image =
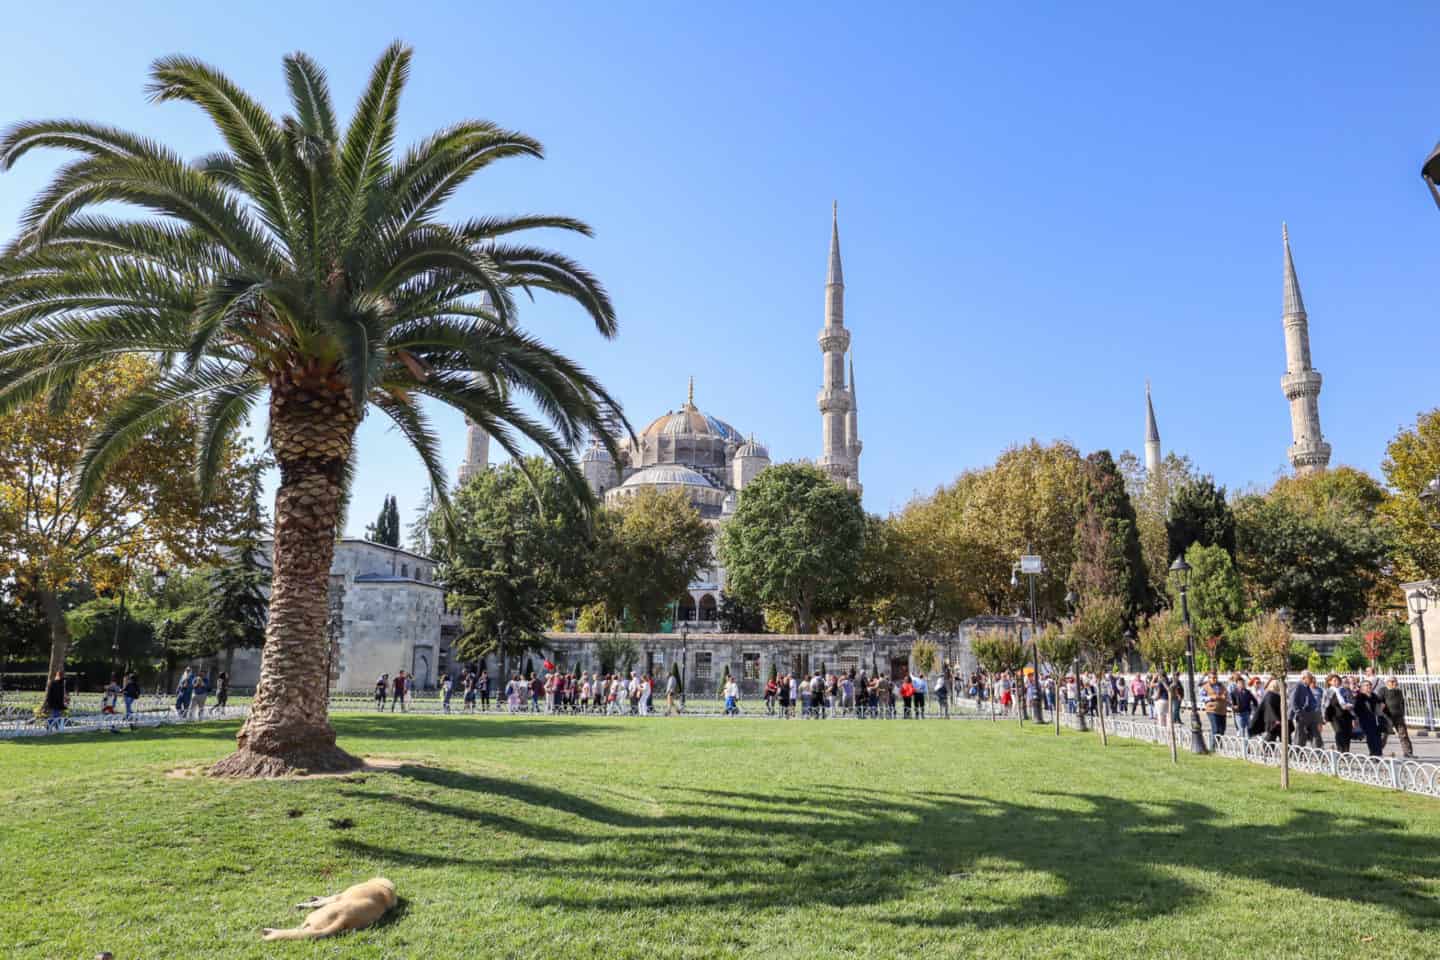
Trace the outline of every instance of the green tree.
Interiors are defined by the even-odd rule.
[[[1104,596],[1118,596],[1123,600],[1130,623],[1151,608],[1150,577],[1142,555],[1135,515],[1121,475],[1108,451],[1100,450],[1085,457],[1083,473],[1083,497],[1080,515],[1074,529],[1074,560],[1069,579],[1070,587],[1083,599]]]
[[[722,633],[740,633],[757,634],[764,633],[766,629],[766,617],[764,613],[753,609],[741,603],[729,593],[725,593],[722,597],[717,613]]]
[[[633,642],[627,638],[616,634],[600,637],[597,643],[597,656],[602,674],[610,674],[619,671],[628,671],[638,660],[638,650]]]
[[[1395,573],[1402,582],[1424,580],[1440,575],[1440,530],[1431,525],[1440,521],[1440,504],[1427,504],[1419,497],[1428,484],[1440,475],[1440,408],[1420,415],[1413,428],[1400,431],[1389,443],[1381,468],[1391,493],[1378,508],[1378,513],[1394,532],[1393,554]]]
[[[1081,653],[1094,671],[1103,671],[1123,660],[1129,648],[1129,640],[1126,633],[1127,606],[1120,596],[1100,595],[1082,599],[1082,604],[1076,613],[1069,631],[1075,638]]]
[[[1173,453],[1166,454],[1155,471],[1148,471],[1137,456],[1126,450],[1116,458],[1117,467],[1125,479],[1125,486],[1135,511],[1137,530],[1145,563],[1149,574],[1151,596],[1159,598],[1165,595],[1170,563],[1167,524],[1171,514],[1171,503],[1174,492],[1195,478],[1194,468],[1189,458]]]
[[[223,669],[228,673],[233,672],[233,656],[237,649],[256,649],[263,646],[268,615],[271,580],[270,558],[263,555],[261,541],[266,532],[265,515],[261,504],[259,474],[251,477],[245,518],[236,531],[226,556],[208,571],[209,590],[200,605],[200,612],[188,629],[191,646],[206,653],[223,652],[225,657]]]
[[[1064,598],[1074,557],[1075,525],[1080,515],[1084,486],[1081,457],[1074,447],[1061,441],[1044,447],[1035,440],[1004,452],[993,467],[963,475],[947,491],[959,528],[956,534],[966,551],[967,585],[987,612],[1003,613],[1028,599],[1028,585],[1023,577],[1015,588],[1011,586],[1011,570],[1022,554],[1028,551],[1041,556],[1046,570],[1037,583],[1039,620],[1053,619],[1065,611]]]
[[[730,590],[741,602],[756,606],[776,606],[785,609],[794,619],[799,633],[814,632],[814,613],[823,603],[852,589],[863,551],[865,518],[857,495],[829,479],[819,469],[803,464],[779,464],[761,472],[743,491],[736,513],[724,527],[720,543],[720,557],[728,573]]]
[[[1141,655],[1152,668],[1168,670],[1178,666],[1188,647],[1188,634],[1179,612],[1173,609],[1161,611],[1151,616],[1140,628],[1138,636],[1138,645]]]
[[[1240,498],[1235,507],[1240,570],[1260,608],[1268,610],[1288,609],[1298,627],[1318,633],[1348,627],[1370,609],[1372,598],[1387,580],[1391,540],[1388,531],[1376,518],[1387,494],[1371,477],[1352,468],[1343,467],[1310,476],[1280,479],[1268,493]]]
[[[193,103],[212,120],[225,149],[191,162],[153,140],[99,124],[68,120],[17,123],[0,140],[0,167],[8,168],[32,149],[48,147],[79,153],[32,202],[0,267],[7,336],[0,346],[0,416],[40,393],[63,400],[81,371],[124,352],[159,358],[170,365],[108,411],[84,453],[77,484],[80,502],[92,500],[123,455],[181,407],[202,406],[197,459],[202,491],[213,492],[222,452],[256,403],[268,401],[268,445],[278,464],[274,585],[260,684],[234,754],[212,769],[221,775],[279,775],[294,769],[349,769],[359,762],[336,747],[324,695],[328,584],[358,424],[370,405],[389,418],[417,450],[438,493],[446,487],[438,443],[420,404],[424,397],[459,409],[514,456],[521,434],[553,462],[574,501],[588,503],[588,489],[572,451],[591,434],[612,448],[623,415],[603,387],[573,362],[518,329],[514,289],[554,291],[581,303],[605,337],[616,332],[614,310],[601,284],[568,258],[507,237],[535,226],[589,233],[585,225],[564,216],[485,217],[445,224],[437,214],[467,179],[499,158],[542,153],[532,138],[475,120],[452,124],[398,157],[395,153],[399,97],[408,77],[411,52],[397,42],[378,59],[347,128],[337,120],[324,71],[303,53],[284,58],[293,115],[278,119],[215,68],[187,56],[164,57],[152,67],[152,99]],[[147,210],[149,219],[116,219],[113,208]],[[539,415],[516,404],[527,395]]]
[[[390,547],[399,547],[400,523],[397,503],[393,495],[386,495],[381,510],[374,523],[367,525],[365,539]]]
[[[1180,484],[1175,488],[1169,507],[1167,526],[1167,552],[1170,562],[1183,555],[1193,543],[1220,546],[1234,558],[1236,551],[1236,522],[1223,486],[1217,487],[1210,476],[1202,476]]]
[[[493,651],[510,658],[541,648],[554,608],[576,606],[590,572],[592,541],[590,522],[568,489],[563,473],[538,456],[517,462],[509,462],[476,475],[458,490],[452,507],[453,523],[437,522],[433,532],[438,579],[445,584],[451,603],[461,613],[462,627],[456,646],[458,655],[467,660]]]
[[[618,619],[625,611],[648,632],[656,631],[674,601],[711,561],[712,532],[683,490],[658,491],[644,488],[614,506],[603,509],[597,517],[594,569],[589,590],[604,602],[611,616]]]
[[[24,378],[12,389],[5,387],[4,346],[0,343],[0,579],[16,583],[16,596],[34,605],[50,629],[49,673],[65,665],[71,640],[61,598],[80,584],[102,593],[117,593],[127,570],[200,564],[211,559],[241,507],[240,493],[252,464],[243,443],[230,441],[214,451],[222,482],[215,498],[202,503],[187,466],[191,446],[185,435],[197,426],[196,410],[189,406],[174,408],[165,424],[149,424],[137,432],[124,455],[112,459],[105,475],[84,492],[75,485],[84,465],[83,452],[96,424],[122,404],[137,384],[153,383],[160,369],[145,357],[123,356],[77,370],[55,404],[38,397],[18,404],[27,395]],[[0,260],[0,305],[5,303],[4,265]]]
[[[982,669],[993,676],[1008,670],[1018,669],[1025,661],[1025,647],[1013,632],[1001,630],[984,630],[977,633],[971,641],[971,649]]]
[[[1049,624],[1038,634],[1036,641],[1041,658],[1060,673],[1068,673],[1080,656],[1081,650],[1079,635],[1072,630],[1065,630],[1059,624]]]
[[[411,552],[423,556],[430,556],[432,548],[431,528],[437,515],[438,503],[433,486],[427,486],[417,510],[415,517],[407,526],[406,548]]]
[[[1240,576],[1229,554],[1219,545],[1206,545],[1196,542],[1187,549],[1185,558],[1190,567],[1187,601],[1193,628],[1203,644],[1217,637],[1228,643],[1240,646],[1245,620],[1244,594]],[[1179,608],[1178,596],[1172,581],[1172,607]]]

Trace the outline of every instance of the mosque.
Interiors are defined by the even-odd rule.
[[[600,444],[592,444],[582,455],[582,469],[594,495],[610,507],[643,490],[683,490],[702,518],[718,529],[736,510],[740,492],[773,461],[767,448],[725,420],[701,410],[695,402],[695,384],[692,376],[684,405],[653,419],[636,437],[622,442],[618,463]],[[825,319],[818,340],[823,360],[823,384],[816,400],[821,419],[821,452],[815,464],[845,487],[860,492],[859,465],[861,450],[853,362],[849,355],[850,333],[844,324],[844,283],[838,232],[838,208],[832,208],[832,228],[825,293]],[[690,586],[685,596],[677,599],[676,628],[700,632],[719,631],[718,614],[726,578],[717,558]],[[461,482],[488,464],[488,437],[473,423],[467,427],[466,457],[458,472]]]

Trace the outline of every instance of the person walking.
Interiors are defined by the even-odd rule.
[[[1257,704],[1254,696],[1243,682],[1238,674],[1233,674],[1229,692],[1232,709],[1235,715],[1237,731],[1243,736],[1248,736],[1252,714]]]
[[[724,687],[724,714],[728,716],[739,716],[738,702],[739,690],[737,684],[732,675],[728,680]]]
[[[402,713],[407,712],[407,707],[405,699],[408,685],[406,672],[402,669],[395,676],[392,683],[392,695],[390,712],[394,713],[397,703]]]
[[[480,702],[480,708],[482,712],[490,712],[490,680],[487,669],[482,667],[476,682],[476,687]]]
[[[137,677],[133,672],[126,676],[122,691],[122,695],[124,702],[125,712],[124,716],[126,720],[131,720],[134,715],[134,705],[141,696],[141,692]]]
[[[1414,758],[1414,752],[1406,721],[1406,707],[1404,691],[1399,686],[1397,676],[1388,676],[1385,688],[1381,693],[1384,714],[1401,743],[1402,756],[1406,758]]]
[[[949,673],[949,668],[946,664],[937,675],[934,688],[934,697],[942,719],[949,719],[949,708],[948,704],[949,692],[949,685],[947,681]]]
[[[447,673],[442,680],[441,684],[442,704],[442,712],[446,714],[450,713],[450,707],[453,691],[453,683],[451,678]]]
[[[1253,737],[1263,737],[1266,742],[1274,742],[1280,738],[1282,721],[1281,714],[1282,700],[1280,680],[1272,679],[1268,685],[1251,721],[1249,735]]]
[[[382,673],[376,681],[374,693],[377,709],[383,712],[385,706],[389,684],[389,677],[388,673]]]
[[[679,682],[678,673],[672,670],[666,682],[666,716],[675,715],[678,711],[678,702]],[[768,691],[774,689],[775,683],[772,679],[767,690],[767,698],[769,695]]]
[[[912,681],[908,676],[903,679],[900,688],[900,694],[903,705],[903,719],[910,719],[912,716],[912,712],[914,697],[914,686]]]
[[[1291,690],[1289,705],[1295,728],[1297,746],[1307,746],[1324,747],[1320,732],[1320,698],[1315,686],[1314,675],[1307,669],[1302,673],[1300,682]]]
[[[1154,684],[1146,684],[1147,693],[1154,698],[1153,714],[1162,728],[1170,726],[1169,689],[1168,681],[1163,674]]]
[[[111,716],[116,715],[120,692],[120,678],[118,674],[113,674],[104,689],[102,700],[102,715]]]
[[[187,666],[183,671],[176,689],[175,711],[179,718],[184,719],[188,712],[189,704],[193,691],[192,683],[193,677],[191,669]]]
[[[1225,685],[1221,683],[1216,673],[1212,672],[1203,687],[1204,707],[1209,724],[1210,732],[1209,746],[1212,753],[1216,751],[1218,746],[1218,737],[1224,735],[1229,705],[1229,697]]]
[[[193,719],[204,719],[206,704],[210,690],[208,673],[202,670],[194,678],[192,682],[192,698],[191,713]]]
[[[216,685],[216,701],[211,714],[224,715],[228,706],[229,682],[228,672],[222,671],[218,675]]]
[[[1375,693],[1372,681],[1365,678],[1361,683],[1359,692],[1354,695],[1354,714],[1364,736],[1370,757],[1378,757],[1383,755],[1383,742],[1380,730],[1380,720],[1383,703],[1380,697]]]
[[[43,703],[43,708],[47,718],[46,727],[47,731],[55,730],[64,731],[64,715],[68,707],[68,698],[65,685],[64,670],[56,670],[48,683],[45,692]]]
[[[915,719],[924,719],[926,699],[928,691],[928,684],[922,671],[912,681],[914,696]]]
[[[467,669],[462,679],[463,695],[463,708],[466,713],[474,713],[477,695],[476,684],[477,679],[473,671]]]
[[[1349,680],[1343,680],[1338,674],[1332,673],[1326,677],[1327,686],[1322,701],[1322,715],[1325,721],[1330,724],[1335,740],[1335,749],[1342,753],[1349,753],[1353,735],[1354,713],[1352,694],[1347,685]]]

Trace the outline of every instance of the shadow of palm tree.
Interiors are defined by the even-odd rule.
[[[832,785],[769,793],[670,787],[652,803],[628,809],[539,784],[414,765],[395,771],[394,790],[374,789],[345,794],[515,835],[527,841],[526,855],[505,865],[511,873],[565,876],[566,884],[526,898],[528,907],[591,910],[728,908],[843,907],[900,901],[920,890],[1006,870],[1038,871],[1054,879],[1042,891],[1002,900],[968,886],[941,912],[892,914],[888,921],[899,926],[998,929],[1051,921],[1105,927],[1180,909],[1212,895],[1212,886],[1177,872],[1177,866],[1225,877],[1243,876],[1304,896],[1346,904],[1360,885],[1366,898],[1416,930],[1440,926],[1440,906],[1430,893],[1440,881],[1440,840],[1412,832],[1400,818],[1336,814],[1298,804],[1280,823],[1242,825],[1199,800],[1147,801],[1055,790],[1032,802]],[[486,856],[483,845],[422,854],[344,836],[335,843],[351,856],[415,867],[473,867]],[[645,870],[662,870],[664,883],[649,882]]]

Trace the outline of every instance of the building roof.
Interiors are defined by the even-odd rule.
[[[767,449],[756,441],[752,438],[742,445],[734,454],[735,458],[750,457],[769,459],[769,454]]]
[[[623,482],[622,487],[635,488],[646,486],[696,486],[714,489],[714,485],[709,479],[699,472],[678,464],[658,464],[643,469],[632,475]]]
[[[603,462],[607,463],[614,462],[608,450],[602,445],[597,442],[593,442],[582,455],[581,462]]]
[[[642,432],[642,437],[647,438],[663,436],[690,436],[713,437],[736,443],[744,442],[740,432],[727,422],[700,411],[694,403],[694,382],[692,376],[686,402],[680,410],[668,412],[650,423]]]

